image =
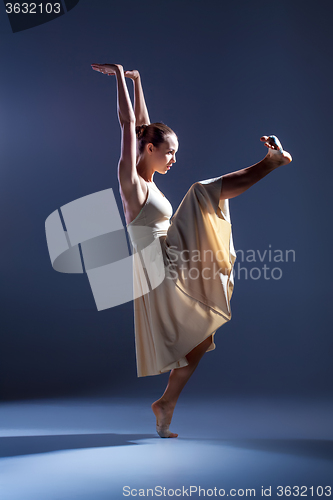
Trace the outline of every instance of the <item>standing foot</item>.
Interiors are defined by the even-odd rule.
[[[269,136],[264,136],[260,138],[261,142],[265,142],[265,145],[269,150],[265,158],[275,164],[273,166],[280,166],[288,164],[292,161],[292,157],[288,152],[284,151],[282,146],[279,140],[276,136],[273,135]]]
[[[170,405],[171,404],[163,403],[160,398],[152,404],[151,407],[155,415],[156,419],[156,428],[157,432],[161,438],[174,438],[178,437],[178,434],[173,433],[169,430],[169,426],[171,422],[174,410],[174,406]]]

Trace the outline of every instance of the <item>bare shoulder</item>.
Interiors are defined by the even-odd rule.
[[[148,193],[148,188],[146,183],[142,177],[137,175],[132,179],[127,178],[125,179],[118,178],[119,182],[119,191],[121,196],[124,212],[126,223],[128,224],[134,220],[137,216],[141,210],[146,201]]]

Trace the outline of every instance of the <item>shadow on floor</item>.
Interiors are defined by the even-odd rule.
[[[333,460],[333,440],[299,439],[258,439],[220,440],[213,440],[223,446],[246,449],[249,450],[285,454],[312,458],[329,460]]]
[[[9,457],[52,452],[56,451],[118,446],[134,445],[141,444],[136,441],[155,438],[154,439],[160,440],[156,434],[120,434],[109,433],[105,434],[89,434],[30,436],[6,437],[0,438],[0,457]],[[333,440],[285,439],[253,439],[225,440],[218,439],[213,440],[214,444],[223,447],[239,448],[249,450],[283,454],[329,460],[333,460]],[[179,441],[206,442],[212,442],[212,440],[183,438]]]
[[[45,453],[64,450],[117,446],[134,445],[140,444],[132,441],[144,439],[156,438],[161,439],[155,434],[88,434],[66,435],[29,436],[7,437],[0,438],[0,457],[9,457],[34,454]]]

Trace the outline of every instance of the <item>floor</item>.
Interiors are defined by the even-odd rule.
[[[154,431],[154,418],[150,408],[150,401],[144,399],[100,397],[96,398],[57,399],[4,403],[0,404],[0,500],[63,500],[81,499],[104,500],[138,497],[170,497],[193,498],[231,496],[268,496],[272,498],[333,496],[328,487],[333,487],[333,399],[266,399],[262,398],[182,399],[178,404],[170,430],[180,433],[178,439],[160,439]]]

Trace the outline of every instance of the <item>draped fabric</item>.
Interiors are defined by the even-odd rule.
[[[134,261],[133,272],[135,341],[136,347],[137,373],[139,377],[159,374],[188,364],[185,356],[197,345],[211,335],[213,340],[207,351],[215,349],[214,337],[217,329],[231,319],[230,301],[233,291],[233,267],[236,257],[233,244],[228,200],[219,201],[223,176],[194,183],[190,188],[173,216],[171,204],[153,183],[147,183],[148,195],[145,204],[136,218],[127,227],[132,247]]]

